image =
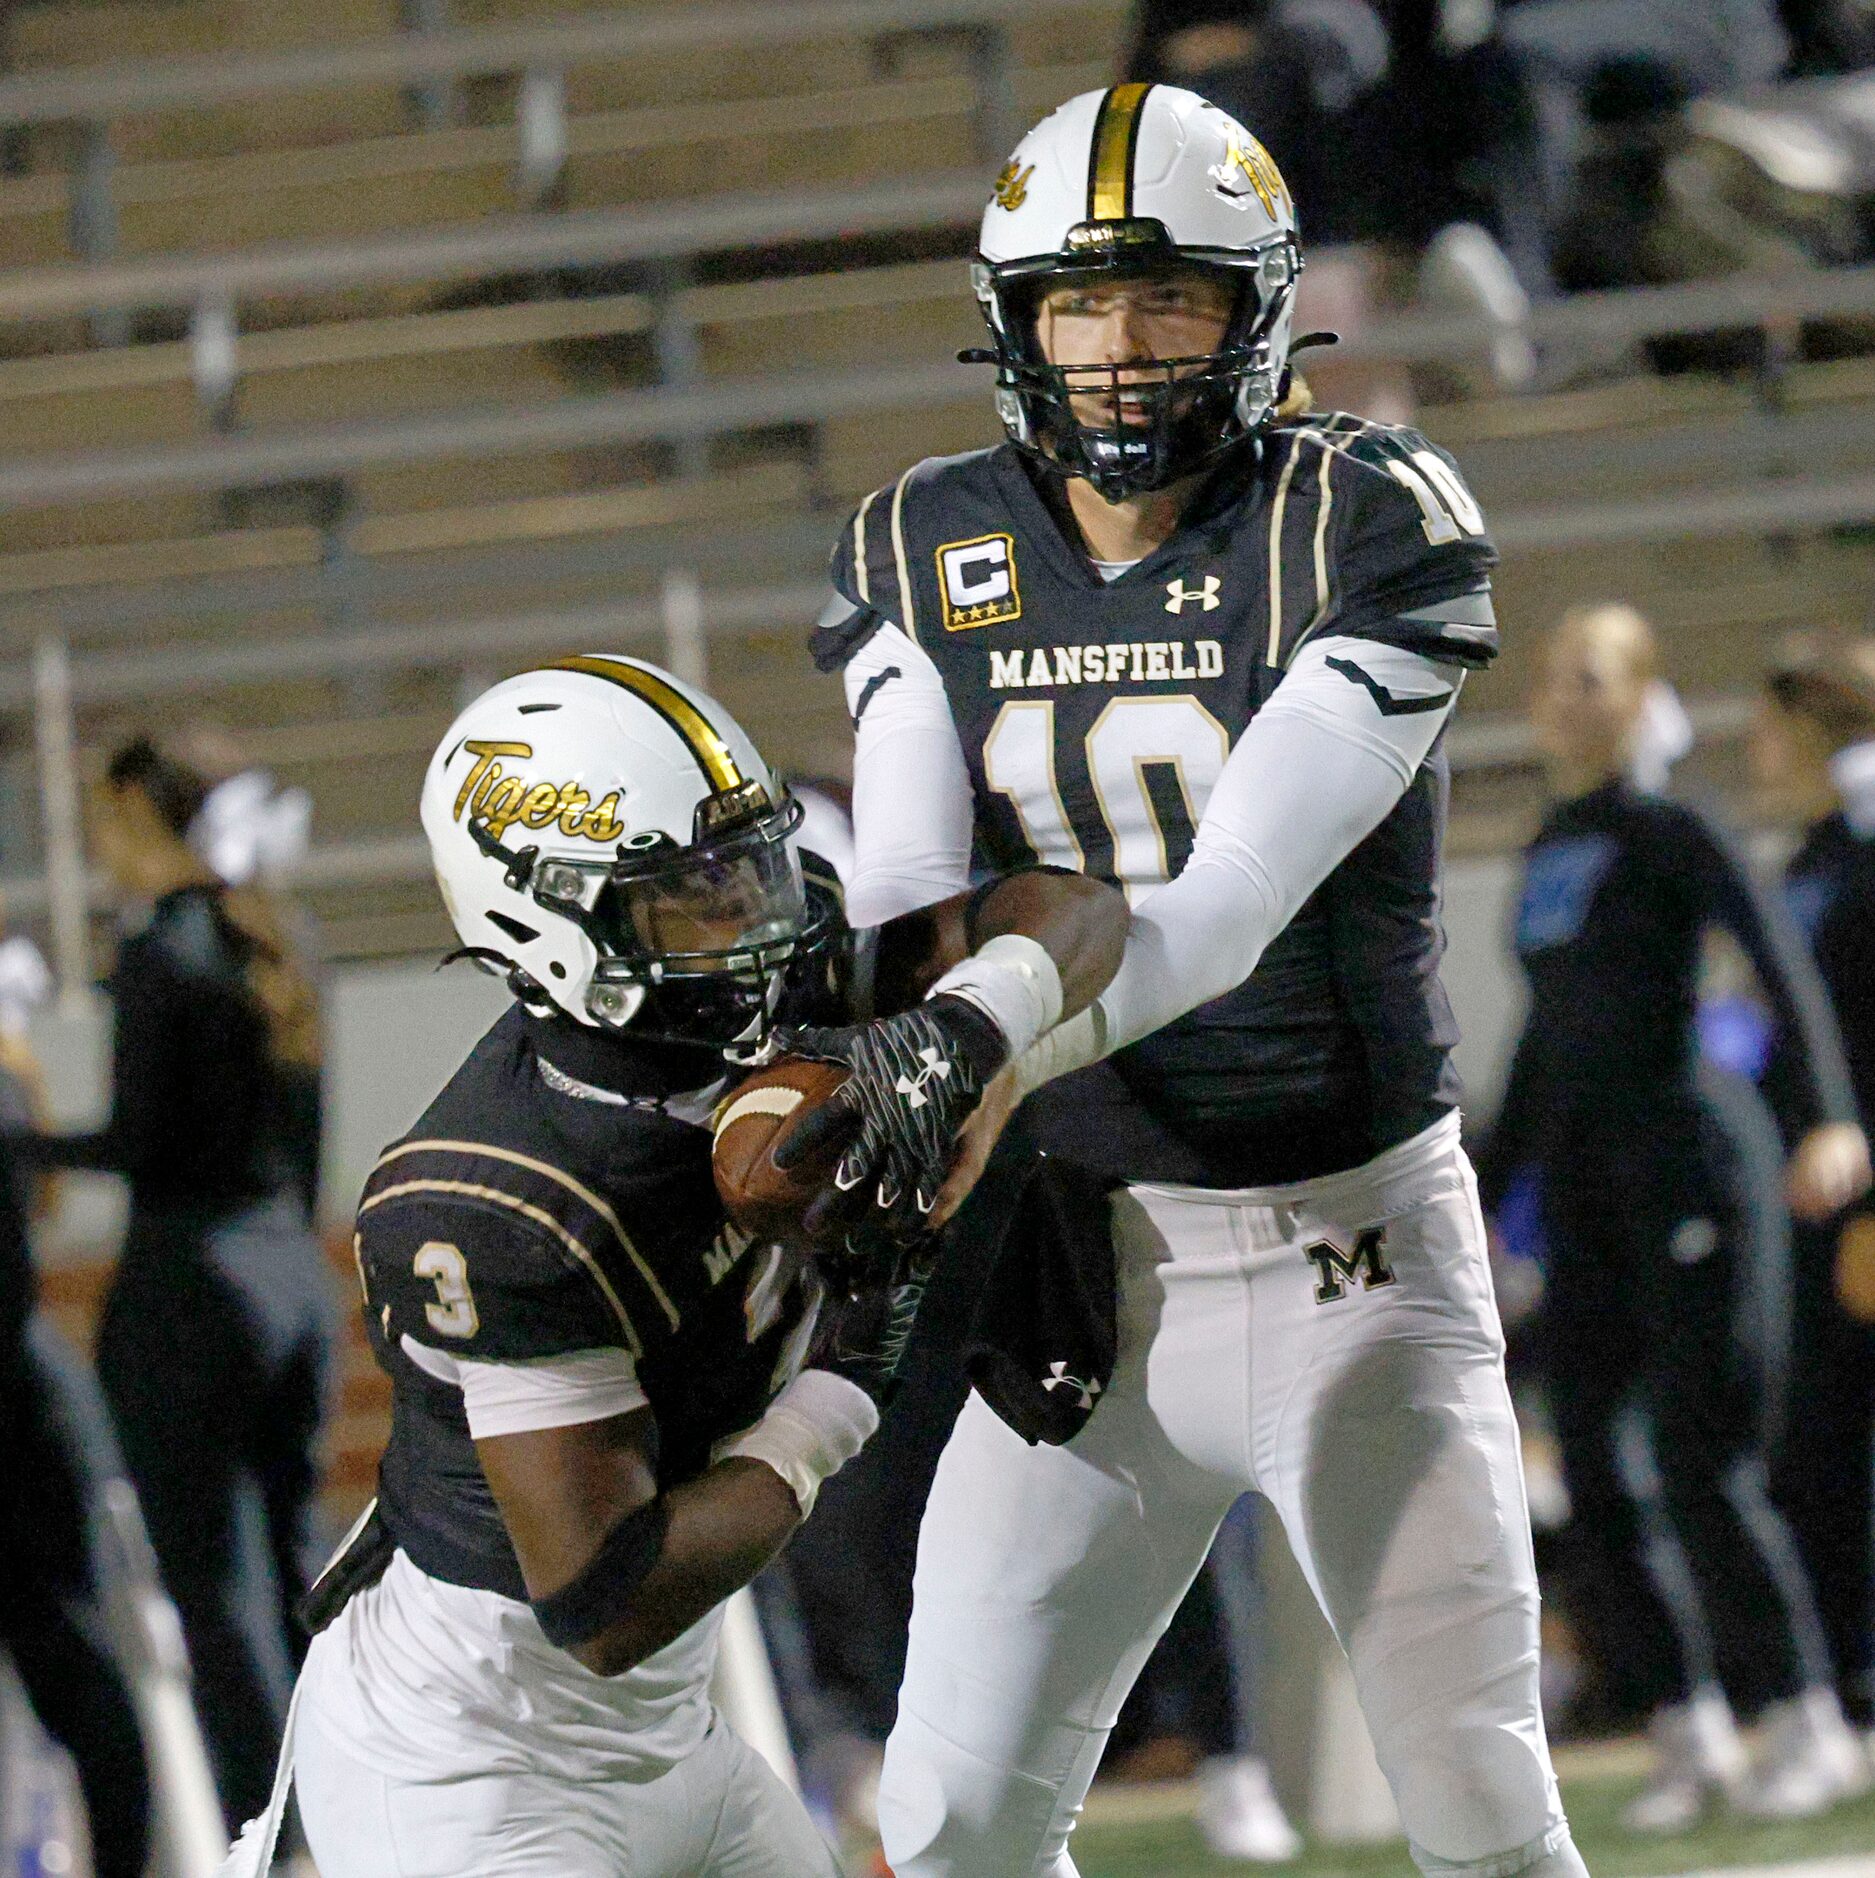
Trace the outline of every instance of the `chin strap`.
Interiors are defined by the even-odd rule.
[[[461,946],[444,955],[434,969],[439,971],[466,958],[491,975],[503,977],[510,993],[515,999],[540,1015],[552,1015],[560,1008],[543,985],[518,964],[490,948],[475,946]]]
[[[517,968],[511,960],[489,948],[477,946],[461,946],[447,953],[439,959],[434,969],[439,972],[454,963],[468,958],[493,975],[503,975]]]

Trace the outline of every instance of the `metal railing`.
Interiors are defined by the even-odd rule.
[[[225,319],[256,299],[390,286],[443,287],[474,279],[584,267],[694,260],[705,255],[809,241],[975,223],[985,205],[987,185],[982,173],[963,171],[842,189],[733,196],[667,205],[487,218],[463,225],[350,240],[266,244],[224,255],[158,255],[112,263],[62,263],[0,272],[0,322],[77,316],[215,307]]]
[[[198,400],[212,415],[229,410],[240,372],[239,338],[244,312],[260,299],[391,287],[438,288],[491,277],[598,266],[630,273],[646,296],[658,377],[678,386],[697,381],[696,323],[689,302],[693,262],[706,255],[813,241],[966,226],[982,212],[985,182],[974,171],[850,189],[753,195],[674,205],[489,218],[465,225],[351,241],[268,244],[224,256],[154,256],[126,262],[58,264],[0,272],[0,322],[84,316],[95,333],[127,332],[132,314],[183,309],[188,311],[191,372]]]
[[[542,25],[403,34],[346,45],[37,71],[0,79],[0,126],[108,123],[117,118],[214,105],[275,94],[380,86],[406,89],[509,74],[564,71],[575,66],[716,50],[755,54],[763,48],[821,40],[880,41],[902,35],[974,29],[998,33],[1051,16],[1099,11],[1093,0],[786,0],[720,0],[710,5],[651,12],[635,8]]]
[[[40,509],[115,497],[347,479],[368,471],[420,461],[532,454],[660,441],[682,443],[783,424],[803,427],[880,410],[904,410],[964,400],[987,391],[987,382],[948,362],[880,371],[796,373],[699,386],[563,398],[526,406],[461,409],[392,420],[360,420],[267,432],[209,436],[182,443],[0,462],[0,512]]]
[[[289,483],[338,482],[400,464],[654,443],[687,444],[784,425],[810,437],[824,424],[870,413],[895,413],[985,399],[988,373],[947,362],[851,371],[805,371],[490,408],[474,406],[394,419],[363,419],[253,433],[215,434],[182,442],[0,461],[0,514],[180,491],[211,492]],[[1584,458],[1578,474],[1639,479],[1740,465],[1748,472],[1799,462],[1824,468],[1830,485],[1871,459],[1875,438],[1863,407],[1825,408],[1787,415],[1759,406],[1647,430],[1598,437],[1592,450],[1559,445],[1564,458]],[[1480,444],[1478,462],[1494,473],[1544,471],[1545,439]],[[1815,476],[1789,480],[1792,490],[1815,485]],[[1875,269],[1866,284],[1875,301]]]
[[[426,30],[425,14],[441,14],[440,0],[406,0],[405,13],[417,30],[358,44],[30,73],[0,79],[0,147],[17,168],[24,162],[23,134],[36,126],[75,125],[68,189],[68,222],[74,249],[95,261],[115,254],[119,242],[111,126],[118,119],[289,93],[381,86],[402,87],[425,128],[450,122],[463,80],[515,77],[515,175],[526,198],[544,202],[558,186],[570,154],[566,73],[573,67],[711,50],[756,54],[763,48],[825,40],[866,42],[883,69],[908,42],[937,42],[959,51],[971,86],[973,139],[979,159],[990,164],[1011,146],[1023,128],[1008,31],[1034,20],[1091,11],[1090,0],[752,0],[666,12],[621,12],[551,24],[470,31]],[[101,305],[91,318],[100,343],[123,344],[131,331],[126,308]]]

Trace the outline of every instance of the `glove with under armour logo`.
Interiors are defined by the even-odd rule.
[[[870,1190],[886,1226],[900,1237],[915,1234],[932,1209],[950,1163],[958,1130],[974,1109],[985,1086],[1009,1057],[1008,1042],[996,1021],[964,997],[941,993],[904,1013],[860,1026],[809,1028],[786,1034],[779,1040],[791,1053],[844,1064],[851,1073],[839,1093],[792,1131],[775,1157],[778,1168],[802,1164],[843,1136],[852,1136],[834,1173],[833,1190],[813,1203],[804,1220],[811,1235],[835,1225],[842,1216],[857,1226],[849,1199]]]

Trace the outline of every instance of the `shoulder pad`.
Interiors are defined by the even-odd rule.
[[[920,619],[914,571],[907,555],[908,509],[934,497],[937,483],[950,486],[953,478],[971,478],[993,459],[995,451],[980,449],[955,455],[921,459],[895,480],[870,493],[860,504],[836,541],[830,570],[833,588],[854,608],[898,627],[916,642],[926,622]],[[861,638],[835,663],[842,663],[864,642]]]
[[[855,608],[902,626],[911,608],[910,577],[903,556],[903,510],[908,487],[922,467],[915,465],[894,481],[872,492],[863,499],[836,540],[830,570],[833,588]]]
[[[1453,458],[1417,431],[1330,412],[1273,434],[1293,439],[1298,482],[1306,457],[1318,457],[1317,473],[1308,479],[1317,502],[1329,505],[1333,549],[1326,594],[1307,637],[1335,633],[1374,638],[1473,666],[1488,663],[1498,648],[1488,577],[1498,558],[1482,513]]]
[[[536,1156],[483,1143],[411,1138],[388,1150],[370,1176],[358,1212],[359,1259],[370,1310],[393,1317],[373,1327],[394,1343],[401,1331],[457,1355],[516,1360],[582,1348],[622,1346],[636,1355],[677,1328],[678,1310],[607,1200],[577,1179]]]

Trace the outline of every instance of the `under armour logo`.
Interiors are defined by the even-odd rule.
[[[1102,1387],[1098,1380],[1085,1381],[1068,1374],[1065,1361],[1056,1361],[1049,1365],[1050,1374],[1041,1381],[1044,1392],[1051,1392],[1059,1388],[1073,1389],[1078,1392],[1077,1406],[1083,1410],[1091,1409]]]
[[[1187,587],[1182,577],[1167,583],[1168,599],[1164,607],[1168,613],[1181,614],[1187,602],[1197,602],[1206,613],[1220,606],[1219,592],[1221,587],[1221,578],[1213,574],[1205,576],[1202,588],[1195,589]]]
[[[927,1046],[918,1053],[918,1059],[924,1066],[914,1076],[899,1075],[894,1084],[895,1092],[907,1099],[908,1108],[916,1110],[926,1105],[930,1098],[925,1093],[925,1087],[933,1079],[947,1079],[951,1073],[951,1064],[942,1060],[940,1049],[934,1046]]]

